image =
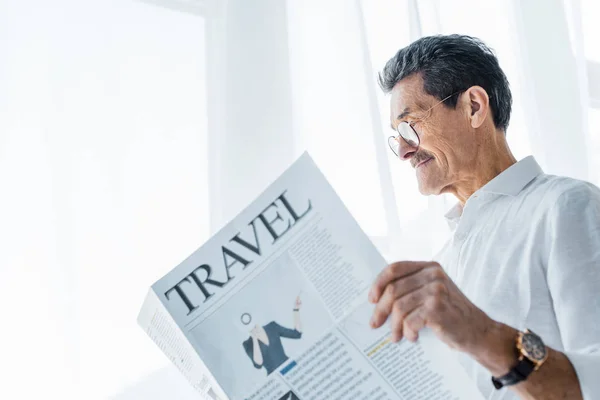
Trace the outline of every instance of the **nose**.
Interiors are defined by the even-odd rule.
[[[399,158],[404,161],[410,160],[416,153],[418,149],[418,146],[414,146],[409,144],[405,139],[399,138],[399,145],[398,150]]]

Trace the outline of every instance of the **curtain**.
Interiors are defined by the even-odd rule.
[[[593,32],[582,29],[580,1],[500,1],[474,2],[470,0],[439,1],[435,0],[403,1],[372,1],[288,2],[289,10],[291,67],[293,72],[294,117],[297,127],[296,153],[308,148],[363,228],[390,258],[431,257],[449,235],[441,215],[455,202],[450,196],[424,197],[417,192],[414,171],[407,165],[393,158],[385,143],[389,130],[389,103],[375,85],[376,73],[396,51],[413,40],[426,35],[458,33],[479,37],[494,49],[510,82],[514,99],[513,112],[507,135],[509,145],[518,160],[533,153],[547,172],[598,182],[594,149],[598,140],[592,132],[600,128],[597,122],[588,122],[598,114],[590,109],[587,54],[582,51],[584,40],[593,41]],[[597,7],[590,1],[583,4],[584,8]],[[385,149],[385,154],[375,151],[378,146]],[[392,210],[386,196],[393,199]],[[587,52],[595,51],[587,44]],[[544,18],[538,13],[544,8]]]
[[[600,182],[600,55],[597,44],[599,7],[594,0],[473,1],[469,0],[302,0],[222,0],[218,1],[150,0],[59,0],[34,2],[0,1],[0,161],[1,205],[0,298],[6,327],[0,335],[2,398],[35,398],[58,392],[62,398],[158,399],[170,395],[182,399],[195,397],[174,369],[136,325],[135,318],[148,287],[190,253],[234,215],[302,152],[309,151],[353,215],[388,259],[425,259],[431,257],[449,235],[442,214],[455,202],[450,196],[424,197],[419,194],[413,169],[393,157],[386,144],[390,131],[388,98],[376,86],[376,74],[397,50],[423,35],[458,32],[479,37],[495,50],[511,84],[515,102],[507,139],[517,159],[533,153],[547,172]]]
[[[312,0],[283,2],[271,0],[256,0],[250,4],[242,0],[229,0],[220,15],[221,28],[213,31],[214,47],[222,41],[225,50],[207,62],[225,65],[226,74],[215,72],[211,80],[225,90],[213,90],[208,97],[221,104],[221,112],[208,114],[216,127],[208,133],[216,142],[211,149],[219,155],[211,169],[217,181],[237,184],[215,187],[218,219],[211,225],[214,232],[266,186],[276,173],[304,151],[309,151],[354,216],[388,259],[430,258],[450,234],[442,216],[455,201],[451,196],[423,197],[418,193],[414,170],[393,157],[385,141],[390,134],[388,100],[376,86],[376,74],[397,50],[423,35],[461,33],[479,37],[494,49],[510,82],[514,100],[513,114],[507,135],[510,146],[518,160],[532,153],[548,172],[600,182],[594,149],[598,150],[600,117],[588,93],[600,90],[589,79],[589,61],[600,59],[593,38],[598,37],[593,18],[599,11],[593,0],[571,1],[532,1],[525,5],[518,1],[425,0],[329,1]],[[154,377],[124,392],[119,399],[135,398],[135,392],[157,385]],[[265,157],[267,148],[280,150],[277,158]],[[277,123],[267,124],[264,118],[276,118]],[[255,82],[260,82],[262,90],[257,90]],[[230,122],[234,115],[242,121]],[[253,84],[245,84],[251,75]]]

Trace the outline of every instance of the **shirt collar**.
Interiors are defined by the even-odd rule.
[[[456,228],[459,222],[463,209],[463,205],[459,202],[457,202],[444,216],[451,230],[454,231]]]
[[[522,191],[524,187],[539,175],[543,173],[542,169],[536,161],[533,156],[529,156],[514,164],[498,175],[477,191],[483,193],[492,193],[501,195],[516,196]]]
[[[498,175],[477,191],[476,194],[485,193],[491,193],[500,195],[517,196],[525,187],[529,183],[539,175],[543,173],[542,169],[536,161],[533,156],[529,156],[514,164]],[[457,203],[444,215],[451,229],[454,230],[458,224],[463,211],[463,207],[461,203]]]

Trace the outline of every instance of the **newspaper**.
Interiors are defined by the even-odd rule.
[[[194,253],[151,287],[137,321],[150,337],[206,400],[304,400],[481,399],[481,395],[456,360],[454,354],[429,331],[422,332],[417,343],[406,342],[392,343],[389,325],[373,330],[368,323],[374,306],[367,301],[367,292],[377,274],[387,263],[360,228],[306,152],[249,206]]]

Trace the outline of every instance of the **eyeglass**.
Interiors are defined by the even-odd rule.
[[[388,144],[390,148],[397,158],[399,157],[400,151],[400,143],[399,141],[401,137],[406,143],[412,147],[418,147],[420,144],[420,138],[413,126],[413,124],[418,121],[410,122],[403,121],[398,124],[396,128],[398,135],[394,136],[390,136],[388,139]],[[460,91],[452,94],[446,97],[428,109],[425,113],[427,113],[440,104],[444,102],[453,96],[463,92],[464,91]],[[427,119],[425,118],[418,120],[421,121]]]

